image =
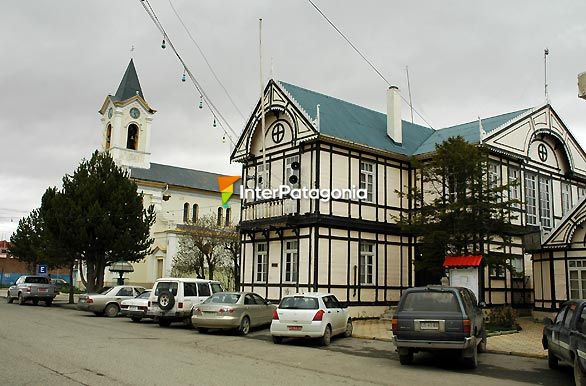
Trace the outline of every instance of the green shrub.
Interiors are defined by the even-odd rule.
[[[510,306],[499,306],[491,309],[488,315],[488,325],[493,328],[498,328],[511,329],[517,327],[517,318],[518,316],[517,311]]]

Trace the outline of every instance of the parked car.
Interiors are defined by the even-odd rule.
[[[333,336],[342,334],[346,337],[351,337],[353,328],[352,322],[346,306],[341,304],[334,295],[327,293],[309,293],[290,295],[283,297],[278,307],[274,312],[270,330],[274,343],[279,345],[285,337],[300,337],[319,338],[323,345],[329,345]]]
[[[99,316],[105,315],[109,317],[113,317],[117,316],[121,308],[121,302],[128,299],[131,299],[144,292],[145,288],[139,286],[119,285],[99,291],[101,293],[81,295],[78,302],[77,307],[78,310],[92,312],[96,315]]]
[[[48,278],[44,276],[24,275],[19,278],[13,285],[9,287],[7,294],[7,299],[8,303],[12,303],[16,299],[21,306],[28,300],[32,300],[33,304],[37,305],[39,301],[43,301],[47,307],[51,306],[55,296],[55,291]]]
[[[544,349],[548,350],[548,364],[550,368],[554,369],[558,368],[559,361],[564,361],[573,366],[575,382],[576,386],[586,386],[586,377],[585,373],[586,365],[586,300],[571,300],[563,304],[559,312],[553,321],[549,317],[544,320],[545,326],[543,332],[542,342]]]
[[[143,318],[147,318],[148,306],[148,299],[152,290],[147,290],[132,299],[125,300],[121,302],[121,311],[122,315],[129,317],[134,322],[140,322]]]
[[[439,286],[408,288],[402,295],[392,320],[392,329],[401,365],[412,363],[414,353],[419,351],[450,350],[460,350],[467,367],[476,368],[478,364],[478,352],[486,351],[486,331],[482,311],[473,292],[466,288]]]
[[[161,327],[166,327],[175,322],[181,322],[187,325],[191,325],[191,320],[193,307],[200,304],[214,293],[220,292],[224,292],[220,282],[206,279],[184,278],[161,278],[156,281],[151,292],[148,303],[149,308],[148,315],[156,319]]]
[[[220,292],[208,297],[204,302],[193,309],[192,326],[197,327],[200,332],[205,332],[209,329],[238,329],[239,334],[247,335],[252,327],[270,324],[276,307],[257,294],[248,292]]]
[[[64,290],[64,289],[68,288],[69,284],[68,282],[63,279],[51,279],[51,284],[53,285],[55,293],[57,294]]]

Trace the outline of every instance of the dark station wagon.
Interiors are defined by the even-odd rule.
[[[466,288],[438,286],[410,288],[403,293],[392,321],[392,330],[400,361],[403,365],[412,363],[414,353],[421,351],[452,350],[459,350],[466,365],[472,368],[476,368],[478,363],[478,352],[486,351],[486,333],[482,311],[478,305],[476,298],[473,292]]]

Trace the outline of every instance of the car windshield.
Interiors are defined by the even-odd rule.
[[[215,304],[233,304],[237,303],[240,298],[241,294],[227,293],[217,293],[207,298],[204,302],[206,304],[212,303]]]
[[[460,307],[457,299],[454,293],[448,292],[425,291],[423,292],[411,292],[407,294],[403,302],[400,311],[410,311],[423,312],[427,311],[448,312],[461,312]]]
[[[281,309],[318,309],[318,299],[313,297],[306,297],[300,296],[298,297],[286,297],[281,300],[279,307]]]
[[[158,282],[155,292],[155,296],[159,296],[161,292],[165,291],[169,291],[170,292],[175,296],[177,296],[178,283],[176,282],[169,282],[161,281],[163,282]]]
[[[143,292],[135,298],[140,299],[148,299],[151,291],[145,291]]]
[[[211,288],[213,293],[223,292],[224,290],[220,284],[218,283],[211,283]]]
[[[26,277],[25,282],[25,283],[42,284],[49,284],[49,282],[48,278],[44,277]]]

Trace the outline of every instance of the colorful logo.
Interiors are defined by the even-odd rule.
[[[222,205],[225,209],[229,206],[228,201],[234,192],[234,188],[233,184],[241,178],[240,176],[219,176],[218,179],[219,191],[220,189],[222,200]]]

